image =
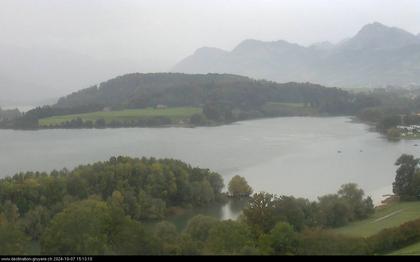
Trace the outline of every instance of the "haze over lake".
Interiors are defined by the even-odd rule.
[[[418,155],[420,147],[415,146],[418,141],[410,140],[391,142],[378,133],[369,131],[369,126],[353,122],[347,117],[310,118],[304,117],[287,117],[239,122],[234,124],[214,127],[182,128],[148,128],[53,130],[28,131],[0,130],[0,154],[1,178],[22,171],[49,171],[65,167],[70,169],[80,164],[85,164],[108,159],[112,156],[121,155],[136,157],[176,158],[191,164],[219,172],[225,179],[225,185],[233,175],[240,175],[245,177],[255,190],[315,199],[319,195],[336,192],[341,184],[351,182],[357,183],[376,198],[380,194],[390,192],[396,168],[393,164],[402,153]]]

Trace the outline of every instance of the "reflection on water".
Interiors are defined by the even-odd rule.
[[[199,208],[191,209],[187,210],[181,214],[177,215],[170,216],[167,221],[174,223],[179,230],[183,230],[187,225],[188,221],[193,217],[197,215],[201,215],[210,216],[216,218],[220,220],[226,220],[230,219],[235,220],[241,215],[242,209],[246,206],[248,202],[247,198],[241,199],[231,199],[226,203],[220,204],[216,204],[209,207],[203,208]]]

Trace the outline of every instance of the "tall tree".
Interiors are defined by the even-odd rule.
[[[228,189],[230,194],[234,197],[244,196],[248,196],[252,194],[253,190],[248,184],[245,178],[238,175],[235,175],[230,181],[228,185]]]
[[[262,192],[261,193],[257,193],[253,195],[249,202],[248,207],[243,210],[244,217],[247,224],[258,234],[262,232],[267,232],[271,230],[274,226],[276,222],[275,212],[274,205],[273,196],[274,195]]]
[[[349,205],[352,211],[351,220],[357,219],[361,219],[365,218],[373,212],[373,206],[371,198],[363,199],[364,195],[364,191],[362,189],[358,188],[357,184],[353,183],[349,183],[341,186],[338,192],[338,196],[346,201]]]
[[[416,174],[418,170],[418,166],[420,159],[416,159],[413,155],[402,154],[396,161],[395,165],[399,166],[396,172],[395,180],[393,183],[393,192],[397,195],[403,200],[409,200],[414,199],[420,197],[420,187],[414,183]]]

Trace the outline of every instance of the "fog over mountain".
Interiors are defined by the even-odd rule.
[[[67,1],[45,0],[0,0],[0,107],[20,105],[53,103],[58,97],[102,82],[120,75],[137,72],[142,73],[152,73],[172,71],[233,73],[282,81],[311,81],[323,84],[339,85],[349,83],[358,87],[362,84],[405,82],[412,81],[413,71],[418,60],[412,42],[420,38],[420,1],[404,0],[335,0],[228,0],[106,0],[75,0]],[[365,25],[375,21],[401,28],[413,34],[392,28],[371,28],[349,42],[342,40],[354,35]],[[359,51],[379,44],[386,48],[367,54]],[[196,54],[174,67],[177,63],[193,53],[196,49]],[[369,74],[359,79],[360,72]],[[384,39],[380,35],[391,36]],[[372,36],[369,31],[376,31]],[[201,47],[218,47],[197,49]]]
[[[20,47],[4,45],[0,47],[0,57],[2,58],[0,62],[0,102],[4,105],[32,105],[45,104],[46,101],[51,102],[56,98],[76,89],[80,89],[113,77],[117,74],[121,74],[138,70],[133,61],[128,60],[122,61],[105,59],[101,60],[89,56],[67,51],[61,50],[37,48],[24,48]]]
[[[243,41],[231,51],[226,51],[221,49],[204,47],[199,49],[192,55],[179,62],[172,70],[176,72],[199,73],[216,73],[225,72],[272,80],[280,82],[296,81],[301,82],[312,82],[330,86],[349,87],[376,87],[386,85],[407,85],[420,83],[420,37],[399,28],[387,26],[377,22],[364,25],[356,35],[351,38],[342,41],[335,45],[327,41],[313,44],[307,47],[282,40],[270,42],[249,39]]]

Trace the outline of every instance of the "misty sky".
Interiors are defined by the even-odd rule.
[[[315,42],[327,40],[334,42],[353,35],[365,24],[378,21],[387,25],[400,27],[415,34],[420,33],[420,1],[410,0],[259,0],[72,0],[0,0],[0,44],[7,45],[61,49],[104,59],[133,60],[142,65],[143,71],[167,71],[178,61],[203,46],[211,46],[230,50],[241,41],[248,38],[273,41],[282,39],[305,45]]]

